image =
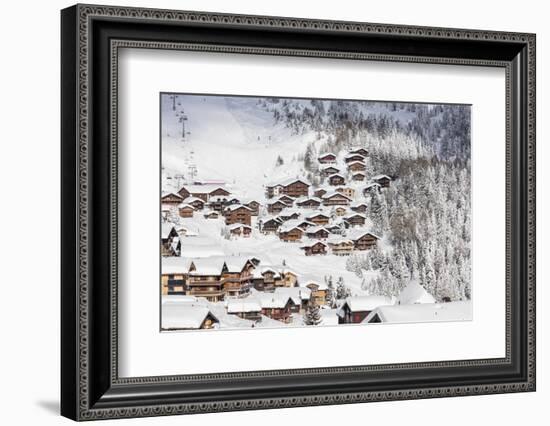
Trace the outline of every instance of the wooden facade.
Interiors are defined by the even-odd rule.
[[[356,182],[363,182],[366,178],[366,174],[361,171],[359,171],[352,174],[352,180]]]
[[[357,250],[367,250],[372,248],[376,246],[379,238],[373,234],[369,233],[365,233],[357,238],[353,239],[355,248]]]
[[[350,202],[350,199],[344,195],[339,193],[334,193],[332,194],[324,197],[323,200],[323,204],[326,206],[348,206]]]
[[[339,193],[344,195],[349,198],[352,199],[355,197],[355,189],[351,188],[352,187],[341,186],[336,188],[335,187],[335,191]]]
[[[340,169],[337,168],[333,166],[329,166],[322,169],[321,169],[320,173],[321,177],[327,178],[328,177],[331,175],[336,174],[340,172]]]
[[[328,181],[331,186],[337,186],[344,185],[346,181],[344,177],[338,174],[333,174],[335,175],[331,175],[328,179]]]
[[[205,205],[205,201],[200,198],[196,197],[193,196],[191,199],[187,199],[186,202],[186,203],[190,205],[197,210],[203,210]]]
[[[367,204],[365,203],[362,203],[358,204],[350,206],[350,209],[355,212],[360,213],[366,213],[367,209]]]
[[[252,230],[253,229],[249,226],[240,224],[235,224],[234,226],[229,229],[230,235],[238,237],[250,237]]]
[[[342,240],[334,242],[329,242],[329,245],[333,254],[339,256],[346,256],[352,254],[354,250],[355,245],[353,241],[349,240]]]
[[[279,231],[279,238],[283,241],[288,242],[292,242],[299,241],[303,238],[304,230],[299,227],[295,227],[291,229],[286,231]]]
[[[304,252],[306,256],[319,255],[326,255],[327,253],[327,245],[321,242],[317,242],[312,244],[301,247],[301,249],[305,251]]]
[[[187,273],[164,274],[164,272],[161,276],[161,291],[162,295],[185,295],[187,292]]]
[[[349,151],[350,156],[352,154],[356,154],[360,155],[364,157],[367,157],[368,155],[368,151],[364,148],[360,148]]]
[[[348,164],[354,162],[364,162],[365,159],[364,156],[363,156],[359,154],[350,154],[344,158],[347,165]]]
[[[261,227],[261,231],[264,233],[276,233],[280,226],[281,226],[282,222],[280,219],[276,218],[272,218],[262,222]]]
[[[268,213],[272,214],[276,214],[280,213],[283,209],[288,207],[286,204],[281,201],[277,200],[276,202],[270,203],[267,204],[267,209]]]
[[[319,163],[324,164],[334,164],[336,161],[336,155],[332,153],[327,153],[318,157],[318,159]]]
[[[193,217],[193,216],[195,209],[193,206],[189,205],[180,205],[179,204],[178,209],[179,216],[185,218],[189,218]]]
[[[349,215],[343,219],[348,227],[364,226],[366,221],[366,217],[358,213],[358,214]]]
[[[258,216],[259,214],[260,204],[258,201],[252,200],[245,204],[245,206],[249,208],[251,211],[251,215],[254,216]]]
[[[331,218],[327,215],[322,213],[318,213],[310,216],[307,216],[307,220],[315,224],[316,225],[328,225]]]
[[[304,208],[308,208],[315,209],[321,206],[321,200],[320,200],[313,198],[308,198],[301,201],[297,201],[296,204],[299,207]]]
[[[348,163],[348,170],[352,172],[362,172],[366,170],[366,168],[365,163],[364,163],[360,161],[353,161],[355,162]]]
[[[319,228],[315,229],[311,228],[310,230],[306,230],[306,234],[308,238],[315,239],[324,240],[328,238],[329,236],[329,231],[324,228]]]
[[[182,202],[184,198],[179,195],[180,194],[173,193],[169,193],[162,196],[161,199],[162,204],[172,206],[176,206],[182,203]]]
[[[239,205],[237,206],[231,206],[226,208],[224,212],[225,219],[226,225],[230,225],[238,223],[244,224],[250,226],[251,224],[251,210],[245,206]]]
[[[390,186],[391,182],[392,179],[388,176],[384,175],[385,176],[381,176],[373,178],[373,180],[377,183],[383,188],[387,188]]]
[[[323,188],[319,188],[314,191],[314,196],[321,198],[322,197],[328,192],[327,189]]]
[[[282,187],[282,194],[284,194],[294,198],[302,197],[303,196],[307,196],[309,192],[309,184],[306,183],[300,180],[296,180],[288,185]]]

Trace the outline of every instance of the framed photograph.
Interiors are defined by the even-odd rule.
[[[78,5],[62,10],[62,361],[61,414],[75,420],[133,417],[529,391],[535,391],[535,35],[517,33],[115,7]]]

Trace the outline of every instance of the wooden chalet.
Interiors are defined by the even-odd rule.
[[[282,194],[277,200],[282,202],[288,206],[288,207],[292,207],[294,203],[295,199],[287,195]]]
[[[284,222],[285,221],[298,219],[301,215],[301,214],[297,209],[285,208],[279,213],[277,217],[282,221]]]
[[[350,209],[355,212],[360,213],[366,213],[368,207],[366,203],[362,202],[358,202],[350,205]]]
[[[170,206],[176,206],[180,204],[181,204],[184,199],[182,196],[176,193],[167,193],[161,196],[161,202],[163,205]]]
[[[230,195],[230,192],[221,186],[220,185],[204,184],[193,184],[189,185],[184,185],[177,193],[184,198],[193,197],[199,198],[206,202],[212,197],[226,197]]]
[[[304,234],[304,230],[300,227],[296,225],[292,226],[286,226],[286,224],[279,228],[278,232],[280,240],[287,242],[291,242],[300,241]]]
[[[350,204],[351,200],[350,198],[340,193],[336,192],[332,192],[332,193],[325,194],[323,198],[323,204],[326,206],[347,206]]]
[[[347,182],[346,181],[345,177],[339,174],[332,174],[328,179],[329,184],[332,186],[340,186],[345,184]]]
[[[206,298],[209,302],[216,302],[224,300],[225,294],[221,277],[222,269],[225,262],[221,259],[217,259],[205,258],[203,259],[197,259],[192,261],[189,268],[187,285],[188,287],[187,295]]]
[[[327,253],[327,245],[320,241],[318,241],[313,243],[302,246],[301,248],[304,252],[306,256],[317,255],[326,255]]]
[[[230,225],[228,228],[229,232],[231,236],[242,237],[250,237],[251,233],[252,233],[252,229],[250,226],[239,223],[235,223],[237,224]]]
[[[360,161],[354,161],[349,163],[348,162],[347,168],[348,166],[348,171],[355,172],[363,172],[366,170],[366,166],[364,162]]]
[[[329,177],[329,176],[340,172],[340,168],[339,170],[337,167],[330,165],[331,166],[323,167],[320,171],[320,173],[321,177],[325,178]]]
[[[328,225],[330,221],[330,217],[326,214],[321,212],[317,212],[310,215],[306,216],[306,219],[310,222],[314,223],[316,225]]]
[[[255,200],[253,200],[246,202],[244,205],[250,209],[251,211],[251,215],[254,216],[258,216],[259,214],[260,204],[259,202]]]
[[[250,226],[251,224],[251,211],[248,207],[241,205],[235,204],[237,205],[232,205],[227,207],[224,211],[226,225],[230,225],[238,223],[244,224]]]
[[[188,276],[189,262],[179,257],[162,258],[161,277],[161,291],[162,295],[185,295],[187,291],[187,280]]]
[[[329,191],[325,188],[319,188],[314,191],[314,196],[317,197],[321,198]]]
[[[263,267],[254,271],[253,281],[253,285],[256,290],[261,291],[270,292],[274,291],[275,287],[280,285],[281,281],[281,275],[275,268],[269,267]]]
[[[241,298],[231,299],[227,301],[227,314],[235,315],[243,319],[259,322],[261,319],[262,310],[261,306],[260,301],[253,297],[250,296],[245,298]]]
[[[375,193],[379,193],[381,188],[381,185],[375,182],[367,184],[363,190],[363,194],[365,197],[371,195]]]
[[[324,240],[328,238],[330,233],[327,229],[322,226],[314,226],[306,229],[306,235],[308,238],[320,240]]]
[[[270,293],[258,293],[257,297],[259,298],[262,310],[262,314],[272,319],[286,323],[290,321],[291,313],[296,310],[296,304],[289,295]]]
[[[163,223],[161,226],[161,256],[180,256],[181,252],[181,243],[179,235],[176,230],[174,226],[168,223]]]
[[[338,235],[342,234],[343,232],[342,226],[339,224],[333,224],[329,225],[325,225],[325,227],[329,232],[333,234]]]
[[[288,207],[288,205],[283,202],[279,200],[267,204],[267,209],[268,213],[273,214],[277,214],[281,212],[284,209]]]
[[[365,159],[366,158],[362,155],[355,153],[351,153],[353,154],[348,154],[344,159],[346,164],[348,164],[354,162],[363,162],[364,164]]]
[[[282,224],[283,222],[281,219],[277,218],[271,218],[266,220],[261,223],[261,230],[264,234],[275,233],[276,233],[279,228]]]
[[[308,208],[312,209],[320,207],[321,203],[321,199],[320,199],[316,197],[303,197],[296,200],[296,206],[303,208]]]
[[[268,198],[272,198],[279,195],[287,195],[291,197],[296,198],[303,196],[307,196],[309,192],[309,188],[310,184],[305,181],[301,179],[289,179],[289,180],[273,185],[268,185],[266,193]]]
[[[162,322],[161,326],[163,330],[190,330],[211,329],[216,327],[220,324],[218,318],[211,312],[207,306],[200,304],[187,303],[183,305],[179,303],[167,303],[162,305]]]
[[[348,297],[337,312],[340,324],[356,324],[360,323],[374,310],[380,306],[385,306],[390,305],[393,303],[392,299],[384,296],[356,296],[354,297]]]
[[[318,159],[319,163],[324,164],[332,164],[336,163],[336,155],[332,153],[325,153],[318,157]]]
[[[186,203],[183,203],[178,205],[178,210],[179,216],[185,218],[192,218],[195,211],[195,207],[191,205]]]
[[[252,286],[253,274],[255,267],[255,265],[248,259],[237,257],[233,258],[226,258],[222,266],[220,279],[224,295],[228,297],[241,297],[244,295],[248,294]]]
[[[392,179],[390,176],[384,175],[376,175],[378,176],[374,176],[372,179],[374,182],[379,184],[382,188],[386,188],[390,186]]]
[[[364,148],[356,148],[358,149],[353,149],[349,151],[350,156],[351,155],[356,154],[360,155],[364,157],[367,157],[368,155],[368,151]]]
[[[349,198],[352,199],[355,197],[355,189],[351,188],[352,187],[341,186],[336,188],[335,187],[335,192],[337,192],[344,195]]]
[[[205,202],[203,199],[196,197],[192,196],[185,199],[185,203],[190,205],[196,210],[203,210],[205,206]]]
[[[378,241],[381,238],[370,232],[360,231],[362,230],[356,230],[358,231],[353,231],[348,234],[348,238],[349,238],[354,242],[354,246],[355,250],[367,250],[372,248],[376,246]]]
[[[328,244],[333,254],[339,256],[346,256],[352,254],[355,246],[354,242],[350,239],[342,238],[337,238],[339,239],[329,240]]]
[[[358,182],[362,182],[365,181],[366,177],[366,174],[362,171],[358,171],[353,173],[352,174],[352,178],[351,176],[352,181]]]
[[[300,279],[300,286],[308,288],[311,292],[310,301],[316,304],[321,306],[326,304],[326,297],[328,288],[327,284],[321,282],[316,280],[308,279]]]
[[[334,213],[335,215],[340,217],[346,215],[348,211],[346,207],[342,206],[336,206],[334,210]]]
[[[305,287],[279,287],[274,290],[276,295],[289,296],[294,303],[291,307],[291,312],[296,313],[300,312],[304,312],[311,297],[311,290]]]
[[[353,227],[364,226],[366,221],[366,216],[360,213],[352,213],[343,217],[344,222],[347,228],[348,227]]]

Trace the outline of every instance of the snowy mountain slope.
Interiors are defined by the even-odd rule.
[[[233,98],[180,95],[181,105],[188,119],[185,124],[190,134],[185,136],[185,141],[181,137],[181,124],[172,108],[172,102],[168,96],[163,96],[162,141],[162,161],[165,176],[184,175],[187,180],[218,179],[227,182],[236,194],[246,197],[263,199],[263,184],[274,179],[299,176],[304,164],[294,160],[297,154],[304,151],[308,143],[314,140],[314,133],[295,135],[282,123],[276,124],[271,113],[258,107],[256,98]],[[275,163],[279,155],[285,160],[285,168],[276,168]],[[191,179],[190,170],[196,166],[196,176]],[[177,190],[177,185],[184,183],[180,180],[172,189]]]

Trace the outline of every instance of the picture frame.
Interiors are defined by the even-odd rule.
[[[79,4],[61,11],[62,92],[61,153],[62,234],[61,297],[61,414],[74,420],[86,420],[259,409],[535,391],[535,52],[536,38],[533,34],[258,16],[87,5]],[[506,237],[506,356],[499,358],[309,368],[140,377],[119,377],[119,350],[117,266],[118,258],[118,207],[117,92],[122,76],[117,74],[118,49],[126,47],[142,49],[213,51],[278,57],[287,55],[365,61],[495,67],[506,70],[506,227],[502,231]]]

